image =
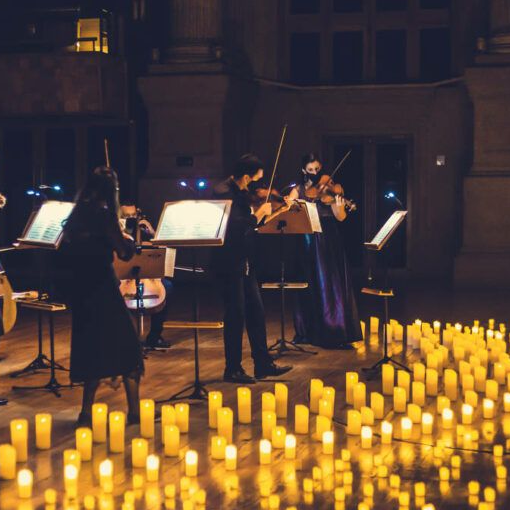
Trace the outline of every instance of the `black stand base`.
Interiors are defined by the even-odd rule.
[[[304,348],[294,343],[281,338],[277,340],[274,344],[267,348],[269,352],[275,351],[277,357],[281,356],[286,352],[296,352],[310,354],[315,355],[319,353],[316,351],[311,351]]]
[[[382,365],[392,363],[398,367],[410,373],[412,372],[411,369],[402,363],[394,359],[393,357],[386,355],[370,367],[365,367],[361,370],[366,374],[369,379],[378,375],[382,369]]]
[[[181,390],[168,398],[164,400],[155,401],[158,403],[165,403],[182,400],[193,400],[204,401],[208,399],[208,393],[206,388],[200,381],[196,381]],[[189,395],[187,393],[191,391]]]
[[[0,397],[0,406],[7,405],[8,403],[8,399],[3,397]]]
[[[51,361],[44,353],[39,353],[38,356],[25,367],[17,371],[14,371],[8,375],[12,378],[16,378],[23,375],[27,374],[31,374],[36,372],[40,370],[51,369]],[[70,370],[55,361],[54,368],[57,370],[66,371]]]
[[[56,397],[60,398],[61,394],[59,390],[63,389],[72,388],[77,385],[72,384],[66,385],[60,384],[57,379],[52,377],[47,384],[43,385],[35,386],[13,386],[12,389],[17,391],[20,390],[40,390],[52,392]]]

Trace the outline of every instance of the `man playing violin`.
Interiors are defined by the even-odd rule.
[[[255,271],[254,254],[257,235],[256,226],[272,212],[271,202],[264,203],[257,208],[251,205],[250,194],[248,190],[250,183],[260,180],[263,176],[263,164],[255,155],[248,154],[241,157],[236,163],[233,174],[230,178],[215,187],[214,198],[233,200],[224,246],[213,251],[213,267],[220,283],[224,306],[224,328],[225,364],[224,380],[229,382],[249,384],[269,376],[279,376],[291,370],[292,366],[280,366],[275,364],[268,351],[264,308]],[[242,338],[245,325],[247,332],[254,364],[254,378],[248,375],[242,367]]]
[[[141,244],[149,242],[154,237],[155,231],[153,227],[149,221],[141,215],[141,211],[136,206],[134,202],[129,200],[124,200],[121,205],[120,212],[124,225],[124,230],[132,236],[135,240]],[[168,348],[172,344],[162,338],[163,324],[167,316],[169,309],[169,297],[172,292],[172,283],[167,277],[161,279],[165,292],[165,305],[161,310],[151,315],[151,327],[144,344],[150,349],[161,348]]]

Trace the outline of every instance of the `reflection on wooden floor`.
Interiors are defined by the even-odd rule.
[[[261,437],[261,393],[274,391],[274,381],[260,382],[252,387],[253,420],[251,424],[238,425],[236,385],[222,383],[223,355],[221,332],[211,331],[201,336],[201,372],[208,389],[222,392],[223,405],[234,409],[233,443],[237,446],[238,459],[236,471],[226,471],[224,460],[211,460],[210,440],[218,432],[209,428],[207,403],[191,404],[189,433],[181,435],[179,457],[164,457],[160,426],[156,423],[155,438],[149,440],[149,451],[161,456],[160,482],[143,482],[142,489],[131,493],[134,473],[145,475],[145,469],[131,467],[131,440],[140,436],[139,426],[126,427],[125,453],[109,453],[105,443],[94,445],[92,462],[81,462],[78,486],[80,504],[86,495],[95,495],[96,508],[111,508],[111,498],[100,491],[99,464],[108,457],[113,463],[115,509],[134,495],[136,508],[200,508],[223,509],[254,508],[332,508],[341,509],[442,508],[509,508],[510,500],[503,466],[508,466],[506,441],[510,436],[510,413],[504,413],[504,393],[508,392],[506,342],[492,343],[487,351],[482,341],[452,333],[453,348],[449,354],[449,366],[444,361],[442,348],[431,335],[413,350],[398,342],[392,344],[393,353],[408,365],[420,360],[439,373],[447,367],[473,373],[473,383],[479,388],[481,371],[473,367],[485,364],[483,351],[487,352],[488,379],[495,379],[494,362],[502,363],[493,418],[483,419],[485,387],[464,397],[469,378],[457,381],[458,398],[449,403],[441,399],[439,405],[451,406],[454,416],[453,428],[445,428],[436,396],[427,395],[425,404],[406,409],[407,415],[429,413],[433,418],[433,434],[423,435],[421,420],[412,426],[409,439],[402,441],[401,423],[405,413],[395,413],[393,392],[384,396],[383,418],[374,420],[372,447],[363,449],[361,435],[347,435],[347,413],[354,407],[346,402],[346,371],[356,372],[367,387],[358,386],[353,396],[355,406],[371,405],[370,392],[382,393],[381,378],[365,381],[360,369],[374,363],[381,355],[380,341],[375,335],[352,351],[319,351],[318,355],[291,354],[285,357],[295,367],[281,382],[288,384],[288,418],[277,421],[289,433],[294,433],[294,405],[309,404],[308,391],[311,378],[317,378],[335,389],[334,454],[323,454],[321,442],[314,438],[316,415],[310,414],[310,434],[297,436],[296,460],[286,460],[284,449],[273,449],[269,465],[259,465],[259,441]],[[28,462],[18,464],[17,469],[28,468],[34,472],[33,497],[25,502],[17,497],[16,481],[0,481],[0,509],[25,508],[44,508],[44,491],[51,487],[58,491],[58,509],[63,507],[63,450],[75,447],[74,422],[78,413],[81,395],[81,388],[63,389],[61,399],[49,393],[33,391],[12,392],[11,384],[33,384],[47,382],[47,371],[13,380],[7,374],[23,367],[34,357],[36,349],[36,323],[33,317],[25,314],[12,333],[0,342],[0,352],[6,357],[0,364],[0,395],[10,397],[9,405],[0,409],[0,444],[10,442],[9,421],[16,418],[27,418],[30,424]],[[190,331],[166,333],[173,342],[171,350],[149,354],[142,384],[142,398],[164,399],[189,383],[193,375],[193,353]],[[35,450],[34,415],[47,411],[53,415],[52,449]],[[62,316],[56,324],[57,360],[65,366],[69,364],[69,316]],[[125,410],[124,392],[103,384],[98,394],[98,401],[107,403],[110,410]],[[180,485],[185,477],[185,452],[191,449],[198,452],[198,476],[189,479],[190,489],[186,491]],[[473,423],[460,428],[463,398],[473,399],[477,394],[478,404],[473,406]],[[393,438],[390,444],[381,444],[380,429],[384,419],[393,424]],[[414,378],[395,374],[395,385],[408,386]],[[275,320],[269,323],[270,338],[276,338],[280,324]],[[425,392],[433,392],[433,380],[424,380]],[[505,455],[494,455],[494,445],[502,445]],[[61,382],[67,382],[65,371],[56,373]],[[370,420],[370,411],[360,410],[365,420]],[[442,378],[439,378],[439,395],[444,395]],[[205,490],[206,507],[198,502],[204,495]],[[251,361],[246,361],[245,368],[251,373]],[[423,377],[416,371],[414,382]],[[412,394],[409,402],[420,398]],[[69,508],[79,508],[69,501]],[[134,508],[129,503],[122,508]]]

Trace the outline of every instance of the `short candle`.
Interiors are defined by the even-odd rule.
[[[198,472],[198,453],[194,450],[187,450],[185,457],[185,473],[187,477],[196,477]]]
[[[25,499],[31,498],[32,494],[33,480],[33,474],[31,470],[27,469],[21,469],[17,475],[18,497]]]
[[[160,458],[156,455],[152,454],[147,456],[146,463],[146,476],[148,482],[157,482],[159,478]]]
[[[107,438],[107,428],[108,408],[107,404],[101,403],[95,403],[92,407],[92,422],[93,438],[94,442],[98,443],[102,443],[106,442]]]
[[[225,449],[225,466],[226,470],[231,471],[236,470],[237,464],[237,447],[234,445],[227,445]]]
[[[16,458],[17,462],[26,462],[28,457],[28,421],[25,419],[15,419],[10,421],[10,429],[11,443],[16,450]]]
[[[218,417],[217,410],[223,406],[223,394],[219,391],[212,391],[208,393],[208,408],[209,424],[209,428],[213,429],[217,428],[217,419]]]
[[[294,428],[296,434],[308,434],[309,430],[309,409],[304,405],[299,404],[295,406],[295,430]]]
[[[51,438],[52,422],[52,418],[51,414],[45,413],[35,414],[35,423],[36,445],[37,449],[45,450],[51,448]]]
[[[361,446],[363,449],[367,449],[372,447],[372,428],[369,426],[363,426],[361,429]]]
[[[285,458],[289,460],[292,460],[296,458],[296,438],[295,436],[291,434],[287,434],[285,438]]]
[[[332,431],[324,431],[322,435],[322,450],[323,454],[330,455],[332,455],[334,451],[334,432]]]
[[[265,465],[270,464],[271,460],[271,453],[272,449],[270,440],[265,439],[261,439],[259,445],[259,461],[261,465]]]

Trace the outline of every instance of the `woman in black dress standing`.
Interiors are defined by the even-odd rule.
[[[311,343],[325,348],[352,349],[351,343],[362,339],[362,335],[355,297],[344,247],[344,240],[341,223],[348,217],[342,196],[337,196],[331,205],[324,205],[320,200],[316,202],[321,222],[322,232],[300,236],[297,253],[299,274],[308,282],[308,289],[297,292],[294,310],[295,343]],[[309,200],[306,196],[305,191],[318,182],[323,173],[320,158],[316,153],[309,153],[302,157],[302,183],[292,189],[288,198]]]
[[[114,252],[123,260],[131,259],[135,249],[134,241],[121,231],[118,220],[118,180],[114,170],[104,167],[97,167],[89,177],[85,186],[79,193],[75,207],[65,226],[65,246],[72,274],[71,281],[72,331],[70,377],[73,382],[84,383],[82,408],[78,420],[78,424],[90,424],[92,404],[101,379],[122,376],[128,403],[128,423],[137,423],[139,419],[139,382],[143,369],[143,360],[139,342],[128,311],[119,290],[119,284],[112,266]]]

